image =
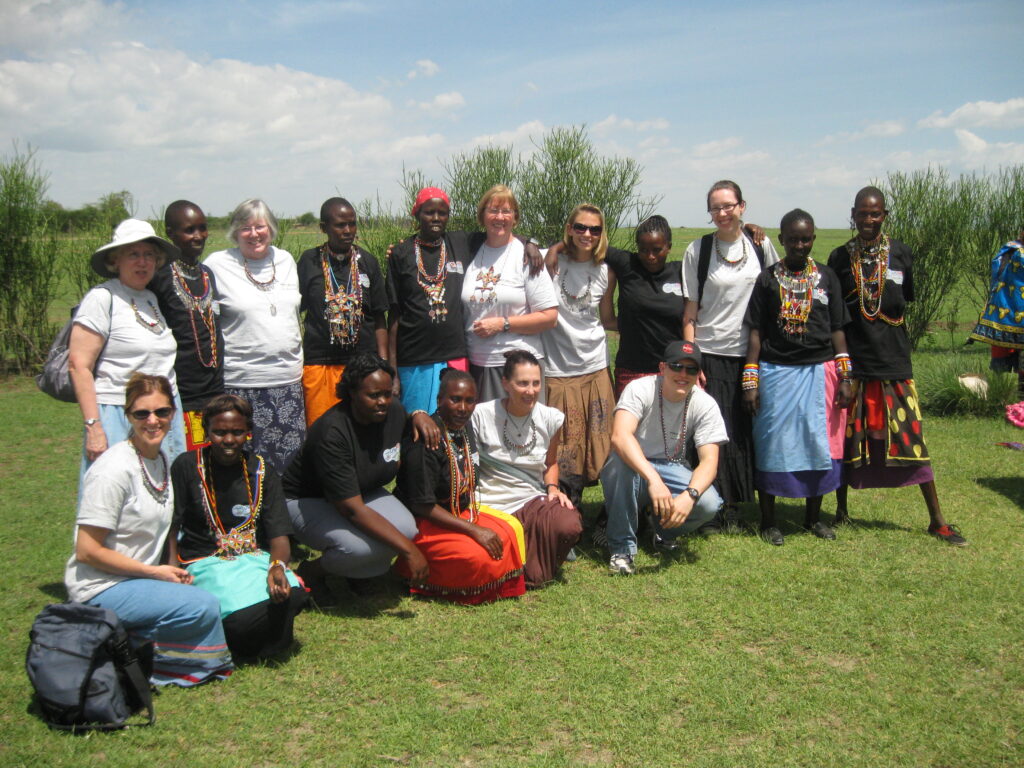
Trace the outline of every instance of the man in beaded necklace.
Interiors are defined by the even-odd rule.
[[[720,446],[729,441],[718,404],[695,384],[700,373],[701,353],[695,342],[673,341],[666,346],[657,376],[639,378],[627,384],[615,408],[611,440],[612,451],[601,473],[608,515],[607,531],[611,573],[628,575],[635,573],[633,558],[637,551],[638,511],[649,503],[652,512],[655,548],[676,549],[675,537],[701,528],[715,517],[723,501],[712,485],[717,473]],[[691,444],[696,449],[697,467],[692,466],[686,454]]]

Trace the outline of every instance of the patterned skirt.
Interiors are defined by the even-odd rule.
[[[289,385],[267,388],[227,388],[227,392],[246,399],[252,405],[254,425],[249,449],[262,456],[282,476],[288,465],[305,440],[306,432],[302,383],[299,381]]]
[[[582,488],[596,484],[611,448],[611,428],[615,402],[609,371],[605,369],[594,373],[571,377],[547,377],[547,404],[561,411],[565,416],[558,447],[559,479]]]

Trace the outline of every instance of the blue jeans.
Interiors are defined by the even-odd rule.
[[[637,549],[638,512],[640,508],[650,502],[648,484],[641,476],[627,465],[616,453],[612,451],[601,473],[601,480],[605,495],[605,503],[608,519],[607,527],[608,547],[610,553],[635,555]],[[679,528],[663,529],[655,516],[655,528],[662,537],[669,539],[695,530],[712,519],[722,505],[722,499],[714,487],[709,487],[695,504],[685,522]],[[673,496],[680,494],[687,487],[693,471],[682,465],[663,460],[649,460]]]

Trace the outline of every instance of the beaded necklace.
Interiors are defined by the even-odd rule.
[[[245,275],[250,282],[261,291],[267,292],[272,290],[276,280],[276,263],[273,258],[273,252],[270,253],[271,258],[272,274],[269,280],[262,282],[257,279],[250,270],[249,265],[249,259],[244,256],[242,256]],[[274,313],[276,315],[276,308]]]
[[[667,459],[672,463],[683,464],[685,459],[687,432],[687,416],[690,400],[693,394],[692,388],[685,398],[682,411],[682,422],[678,433],[674,450],[670,452],[668,446],[667,432],[665,424],[664,414],[663,377],[658,375],[657,387],[660,423],[664,450]]]
[[[505,406],[505,416],[502,433],[502,443],[513,457],[528,455],[533,449],[537,442],[537,430],[533,420],[533,413],[532,409],[523,425],[518,425]],[[528,431],[529,437],[524,443],[517,443],[512,440],[508,429],[510,418],[516,429],[516,435],[522,439],[524,430]]]
[[[152,498],[159,504],[163,504],[167,501],[169,486],[169,476],[167,460],[162,451],[158,454],[162,464],[163,472],[163,480],[162,484],[157,484],[153,479],[146,467],[141,453],[132,441],[130,441],[137,458],[143,479],[144,486]]]
[[[217,367],[217,339],[215,319],[213,314],[212,287],[208,272],[199,265],[195,265],[198,274],[188,274],[189,267],[182,261],[176,260],[171,263],[172,282],[176,295],[189,313],[197,359],[203,367],[212,368]],[[197,315],[206,328],[210,339],[210,353],[208,362],[203,359],[196,322]],[[202,277],[202,291],[200,295],[193,294],[188,284],[188,279],[195,280]]]
[[[328,322],[330,343],[346,347],[353,346],[358,340],[363,318],[362,311],[362,288],[358,264],[359,254],[353,245],[350,251],[348,280],[343,288],[335,275],[331,262],[331,252],[328,245],[324,244],[321,248],[321,263],[323,272],[325,291],[325,301],[324,318]]]
[[[576,314],[586,314],[590,309],[590,304],[592,300],[592,293],[591,288],[593,276],[588,274],[586,283],[583,289],[578,295],[570,293],[567,288],[565,282],[568,265],[572,262],[568,260],[559,271],[559,287],[561,295],[568,310]]]
[[[882,297],[884,292],[886,278],[888,271],[891,242],[888,236],[883,234],[876,242],[870,245],[865,243],[858,237],[851,238],[846,245],[851,261],[851,270],[857,291],[859,308],[862,315],[868,321],[879,319],[892,326],[903,325],[904,318],[892,318],[881,312]]]
[[[210,532],[214,535],[217,545],[216,556],[230,560],[239,555],[258,551],[256,536],[256,525],[261,511],[265,470],[264,459],[257,455],[256,487],[255,500],[247,466],[249,461],[244,453],[241,457],[242,472],[247,495],[250,514],[246,521],[226,532],[218,514],[216,495],[212,480],[208,475],[205,455],[210,448],[203,448],[196,452],[196,458],[204,509]]]
[[[444,432],[442,443],[448,459],[451,484],[450,497],[450,511],[456,517],[460,516],[460,501],[463,495],[468,494],[469,498],[469,522],[475,523],[479,516],[479,504],[476,497],[475,489],[476,481],[475,471],[472,461],[470,441],[466,430],[463,426],[454,436],[461,439],[462,445],[459,449],[454,443],[452,432],[446,428]],[[462,458],[462,467],[459,461],[460,454]]]
[[[740,269],[745,265],[748,257],[748,251],[746,239],[741,233],[740,237],[742,249],[742,254],[740,258],[736,260],[729,260],[721,250],[719,237],[716,233],[713,237],[715,253],[718,261],[723,264]]]
[[[782,260],[772,267],[779,286],[781,305],[779,310],[778,323],[782,330],[789,335],[803,335],[806,331],[806,324],[813,305],[813,289],[817,282],[818,273],[814,260],[808,259],[804,269],[796,273],[791,272]]]
[[[137,323],[151,332],[155,334],[161,334],[165,327],[157,307],[148,299],[147,303],[155,319],[151,321],[146,320],[141,314],[134,298],[131,298],[131,306]]]
[[[413,245],[417,269],[417,282],[424,292],[429,308],[428,315],[433,323],[440,323],[445,320],[448,312],[445,302],[445,280],[447,273],[447,251],[443,236],[439,241],[440,249],[436,273],[432,275],[428,273],[423,264],[421,246],[433,247],[434,244],[424,242],[415,237]]]

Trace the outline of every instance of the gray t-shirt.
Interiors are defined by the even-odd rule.
[[[608,368],[609,362],[605,331],[601,323],[599,305],[608,288],[608,269],[606,264],[596,264],[591,260],[584,262],[574,262],[563,254],[559,254],[559,273],[553,278],[554,288],[558,303],[558,318],[556,326],[542,334],[545,357],[545,374],[550,377],[570,377],[591,374]]]
[[[616,406],[616,410],[624,410],[637,417],[638,423],[635,435],[647,459],[667,459],[666,442],[669,453],[674,450],[681,430],[684,401],[672,402],[666,399],[661,400],[664,407],[664,436],[662,430],[662,421],[657,394],[662,382],[662,376],[647,376],[630,382],[625,388]],[[708,444],[722,445],[728,442],[728,436],[720,410],[713,398],[700,388],[694,387],[687,414],[687,443],[699,447]]]
[[[103,544],[108,548],[147,565],[159,565],[173,513],[173,487],[169,482],[166,500],[159,504],[146,488],[137,456],[128,440],[116,444],[101,455],[85,474],[76,522],[75,535],[77,539],[79,525],[96,526],[110,531]],[[65,569],[65,584],[71,601],[84,602],[120,582],[133,577],[115,575],[79,562],[73,552]],[[163,463],[159,458],[144,461],[151,478],[158,484],[169,474],[170,462]]]

